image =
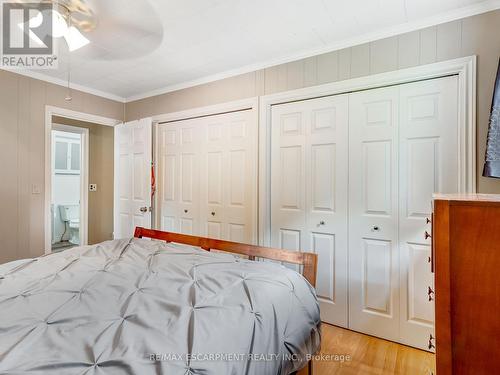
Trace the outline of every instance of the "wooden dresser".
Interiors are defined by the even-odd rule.
[[[433,203],[432,238],[433,247],[431,263],[435,273],[436,339],[436,367],[437,375],[455,374],[485,375],[500,374],[500,195],[478,195],[435,195]]]

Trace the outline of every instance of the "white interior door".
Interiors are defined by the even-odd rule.
[[[201,181],[200,185],[201,201],[200,208],[201,234],[208,237],[246,243],[256,243],[257,239],[256,211],[257,167],[257,128],[252,111],[247,110],[201,118],[200,130],[203,135],[200,177]]]
[[[430,233],[430,225],[426,223],[426,217],[430,219],[432,192],[449,193],[459,192],[458,179],[458,104],[457,100],[458,80],[456,76],[443,78],[408,84],[400,86],[400,132],[399,136],[400,152],[400,183],[399,196],[400,208],[399,221],[401,296],[400,309],[401,313],[400,334],[402,343],[428,350],[429,335],[434,335],[434,302],[433,298],[434,280],[430,267],[430,239],[425,239],[424,234],[426,230]]]
[[[162,230],[205,236],[247,243],[257,243],[257,125],[253,111],[246,110],[172,122],[159,125],[159,195],[160,205],[159,220]]]
[[[397,86],[352,93],[349,97],[349,273],[349,327],[354,330],[396,341],[399,339],[399,262],[398,239],[398,112],[399,90]]]
[[[199,169],[202,133],[200,128],[201,124],[197,118],[170,123],[160,124],[158,128],[159,146],[158,182],[159,205],[159,226],[161,230],[187,234],[199,235],[199,206],[200,202],[199,195]]]
[[[132,237],[136,226],[151,228],[151,173],[152,151],[152,124],[151,117],[126,123],[115,126],[114,141],[115,151],[114,180],[114,238],[123,238]]]
[[[321,316],[324,321],[341,326],[347,327],[347,202],[348,98],[346,94],[337,96],[272,106],[271,163],[271,245],[280,248],[313,252],[318,254],[318,275],[316,289],[321,305]]]
[[[203,124],[202,130],[204,137],[201,178],[202,182],[200,202],[201,200],[201,205],[200,209],[202,226],[200,231],[203,235],[211,238],[226,239],[226,235],[224,225],[227,220],[225,206],[225,192],[227,164],[227,153],[226,148],[228,141],[227,136],[228,130],[225,125],[226,121],[220,116],[215,116],[208,119],[208,123]],[[241,179],[242,175],[237,176]]]

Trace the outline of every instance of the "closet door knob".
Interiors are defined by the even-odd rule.
[[[431,238],[432,237],[426,230],[424,235],[425,239]]]
[[[186,209],[184,209],[184,213],[188,213],[188,210]]]
[[[211,213],[212,216],[215,216],[216,213],[213,211]]]
[[[142,207],[138,210],[140,210],[140,212],[145,213],[149,210],[148,209],[147,207]]]
[[[372,231],[380,231],[380,227],[376,225],[372,226]]]
[[[321,221],[320,220],[319,225],[325,225],[325,221]]]

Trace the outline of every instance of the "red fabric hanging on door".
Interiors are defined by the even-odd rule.
[[[152,200],[155,194],[156,186],[155,174],[154,165],[152,162],[151,169],[151,196]]]

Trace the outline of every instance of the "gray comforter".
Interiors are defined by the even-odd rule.
[[[313,289],[301,275],[278,264],[244,260],[228,254],[211,253],[192,247],[139,239],[109,241],[98,245],[81,247],[43,257],[8,263],[0,266],[0,374],[205,374],[221,375],[228,374],[287,374],[304,366],[307,356],[316,352],[320,343],[318,303]]]

